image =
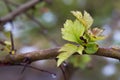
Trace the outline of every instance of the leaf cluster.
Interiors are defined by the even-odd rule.
[[[57,65],[58,66],[64,61],[70,57],[70,56],[76,52],[81,55],[82,55],[84,51],[87,54],[94,54],[98,49],[98,44],[96,42],[99,40],[105,39],[103,38],[105,37],[100,34],[104,31],[103,30],[96,28],[91,29],[91,25],[93,24],[93,19],[90,15],[90,14],[85,11],[84,10],[84,14],[83,14],[79,11],[71,11],[71,12],[75,17],[76,19],[73,21],[68,19],[64,24],[64,26],[61,30],[62,36],[62,38],[70,42],[76,43],[74,44],[68,43],[63,46],[59,51],[61,53],[57,56],[58,60]],[[75,45],[76,44],[78,45]]]

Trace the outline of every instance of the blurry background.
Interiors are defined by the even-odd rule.
[[[85,10],[90,13],[93,18],[94,18],[94,22],[93,26],[105,29],[104,33],[102,34],[107,37],[104,41],[100,41],[98,42],[101,47],[110,47],[116,45],[116,46],[120,46],[120,0],[47,0],[47,2],[41,2],[31,9],[25,13],[17,17],[16,18],[13,22],[14,26],[14,30],[13,30],[15,41],[15,49],[16,47],[18,53],[23,53],[32,51],[37,50],[39,50],[61,46],[66,42],[61,37],[60,29],[62,28],[64,23],[66,19],[70,19],[74,20],[75,19],[70,12],[70,11],[74,10],[78,10],[83,12]],[[83,65],[80,61],[80,59],[78,59],[76,64],[78,64],[75,68],[71,63],[66,66],[65,67],[66,74],[70,76],[68,80],[120,80],[120,64],[118,60],[107,58],[96,56],[92,56],[91,61],[89,57],[87,57],[87,60],[83,61]],[[18,80],[19,77],[24,75],[24,76],[23,80],[64,80],[60,69],[56,68],[56,64],[55,60],[43,60],[32,63],[31,65],[35,67],[53,72],[57,74],[57,77],[51,75],[47,73],[41,72],[33,69],[27,68],[24,73],[21,76],[20,71],[21,71],[23,67],[14,66],[4,67],[0,67],[0,80]],[[4,28],[0,29],[0,40],[9,40],[8,33],[11,29],[11,25],[9,22],[4,25]],[[30,0],[5,0],[7,1],[7,5],[13,10],[14,10],[20,5]],[[4,1],[4,0],[0,0],[0,17],[2,17],[9,13],[9,12]]]

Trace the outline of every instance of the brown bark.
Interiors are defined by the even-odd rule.
[[[14,63],[12,64],[17,63],[22,63],[25,58],[30,58],[28,59],[32,62],[39,60],[47,59],[51,59],[56,58],[57,55],[60,54],[58,51],[60,48],[59,46],[58,48],[48,49],[36,51],[25,53],[23,54],[17,53],[14,55],[8,55],[1,59],[0,62],[2,64],[9,63],[7,64],[11,63],[9,64]],[[92,55],[94,55],[106,57],[118,59],[119,61],[120,57],[120,49],[112,48],[99,48],[97,52]]]

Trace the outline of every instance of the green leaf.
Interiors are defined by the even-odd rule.
[[[5,45],[4,47],[4,51],[8,52],[9,53],[11,49],[11,42],[7,41],[4,41]]]
[[[81,42],[80,38],[79,40],[80,36],[82,36],[85,30],[85,27],[77,20],[76,19],[73,23],[71,20],[67,20],[64,25],[64,28],[62,28],[62,35],[63,39],[67,40],[72,42],[81,43]]]
[[[58,51],[61,52],[57,57],[58,58],[57,65],[58,66],[69,57],[74,53],[77,52],[78,48],[76,45],[70,44],[66,44]]]
[[[72,14],[83,24],[86,28],[87,30],[90,26],[91,28],[91,26],[93,23],[93,19],[90,15],[90,14],[85,11],[84,10],[84,15],[81,15],[83,14],[79,11],[71,11]]]
[[[80,46],[78,46],[71,44],[67,44],[62,47],[59,51],[62,53],[58,55],[57,58],[58,58],[57,65],[58,66],[64,61],[68,58],[74,53],[77,52],[81,55],[84,50],[87,54],[94,54],[98,49],[98,44],[97,46],[96,41],[100,40],[104,38],[101,34],[103,31],[102,29],[94,28],[92,29],[90,28],[93,23],[93,20],[89,13],[88,14],[85,10],[83,15],[80,11],[72,11],[72,13],[76,18],[76,20],[75,21],[67,20],[66,21],[64,25],[64,28],[61,29],[62,33],[62,38],[69,41],[77,43]],[[84,59],[83,58],[83,64],[84,62],[84,60],[86,61],[85,62],[87,62],[87,59],[89,60],[89,58],[88,58]]]
[[[84,49],[84,47],[80,45],[78,48],[77,52],[78,52],[81,56]]]
[[[90,35],[90,41],[92,42],[96,42],[96,41],[105,39],[105,37],[103,36],[98,36]]]
[[[86,23],[87,27],[87,28],[91,27],[91,26],[93,23],[93,19],[89,13],[85,11],[84,12],[84,19]]]
[[[86,44],[85,52],[88,54],[94,54],[98,49],[98,45],[94,42],[88,42],[90,43]]]
[[[95,42],[99,40],[101,40],[105,38],[105,36],[101,35],[103,31],[102,29],[96,28],[91,29],[93,30],[88,30],[88,34],[87,32],[88,36],[89,34],[90,42]]]

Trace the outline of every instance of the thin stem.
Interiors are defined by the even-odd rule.
[[[63,68],[61,64],[59,68],[61,69],[64,79],[65,80],[67,80],[64,69]],[[57,62],[57,58],[53,59]]]
[[[14,26],[13,23],[14,22],[11,22],[12,28],[10,32],[11,45],[11,52],[14,51],[15,51],[15,47],[14,43],[13,32],[12,34],[13,30],[12,32]]]
[[[22,71],[21,69],[21,73],[22,75],[25,70],[27,66],[28,65],[30,64],[25,63],[27,64],[24,64]]]
[[[63,74],[64,80],[67,80],[65,72],[61,64],[60,67],[60,68]]]
[[[14,26],[14,25],[12,20],[10,20],[11,25],[12,27],[10,33],[11,45],[11,52],[9,53],[12,53],[12,51],[15,51],[14,43],[13,32],[12,34]],[[4,0],[4,2],[9,12],[12,12],[12,9],[11,9],[9,4],[8,4],[7,0]]]
[[[19,15],[24,12],[25,12],[30,9],[32,9],[30,8],[34,6],[41,1],[43,0],[31,0],[29,1],[28,2],[23,4],[20,6],[15,10],[11,12],[7,15],[1,18],[0,21],[1,25],[4,25],[5,23],[10,21],[14,19],[15,18],[17,18],[15,17]]]
[[[34,22],[39,26],[40,26],[41,30],[40,28],[40,32],[43,36],[47,37],[45,38],[52,42],[57,46],[59,46],[59,45],[53,38],[49,37],[47,33],[46,32],[47,30],[44,25],[41,25],[43,24],[32,15],[30,15],[30,14],[25,12],[24,14],[30,19]],[[18,5],[20,4],[13,3],[12,1],[8,1],[9,3],[16,7],[20,6]]]
[[[52,74],[57,75],[55,73],[51,72],[41,69],[34,67],[30,65],[26,65],[26,67],[37,70],[43,72],[47,73],[51,75]],[[12,66],[25,66],[25,64],[21,63],[19,64],[9,65]]]

